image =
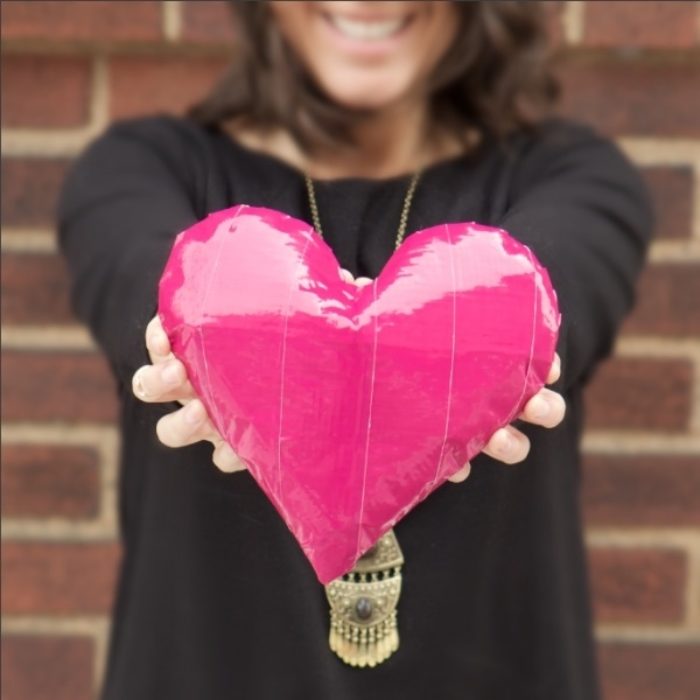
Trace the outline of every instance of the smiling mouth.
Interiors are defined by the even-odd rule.
[[[328,13],[323,13],[324,18],[331,24],[333,28],[348,39],[365,42],[377,42],[391,38],[402,32],[411,22],[414,17],[408,16],[392,19],[370,20],[361,20]]]

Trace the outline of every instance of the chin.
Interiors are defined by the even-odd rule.
[[[331,100],[337,105],[348,110],[367,110],[380,112],[391,107],[400,101],[400,96],[388,96],[365,93],[356,94],[344,94],[328,95]]]
[[[332,82],[319,80],[321,87],[328,98],[337,105],[350,110],[365,110],[380,111],[389,108],[407,98],[410,91],[409,85],[403,85],[402,81],[398,81],[394,78],[387,78],[364,80],[353,77],[346,80],[336,78]]]

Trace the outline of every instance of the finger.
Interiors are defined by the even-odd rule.
[[[214,446],[212,457],[214,464],[222,471],[228,473],[245,470],[246,466],[222,438],[209,419],[203,406],[199,400],[192,400],[187,406],[161,418],[157,424],[156,429],[159,440],[166,446],[176,448],[193,444],[205,440],[211,442]]]
[[[222,439],[209,420],[205,407],[199,399],[193,399],[183,407],[160,418],[156,426],[156,432],[159,439],[163,444],[169,447],[181,447],[205,440],[216,442]]]
[[[462,468],[450,477],[447,480],[453,483],[458,483],[462,482],[466,480],[470,474],[471,470],[471,465],[468,461]]]
[[[350,283],[354,283],[354,277],[350,271],[346,269],[342,268],[340,270],[340,276],[343,281]]]
[[[168,337],[163,328],[158,314],[151,319],[146,328],[146,346],[152,363],[157,364],[163,362],[171,356],[171,347]]]
[[[530,446],[530,442],[525,434],[509,425],[496,431],[491,437],[489,441],[483,450],[484,453],[499,461],[509,464],[513,464],[524,460],[529,452]]]
[[[184,366],[179,360],[172,358],[161,365],[144,365],[136,371],[132,379],[132,389],[136,397],[145,402],[159,402],[177,400],[181,401],[195,398],[195,392],[187,378]]]
[[[549,389],[543,388],[528,401],[519,416],[523,420],[547,428],[552,428],[558,425],[563,420],[566,410],[566,402],[560,394]]]
[[[214,463],[222,472],[229,473],[245,470],[246,466],[235,453],[229,445],[222,438],[218,442],[215,446],[212,457]]]
[[[365,277],[357,277],[354,281],[355,285],[359,287],[363,287],[372,284],[373,280],[371,278]]]
[[[546,384],[551,384],[559,380],[561,373],[561,360],[558,354],[559,353],[555,353],[553,361],[548,375],[546,380]]]

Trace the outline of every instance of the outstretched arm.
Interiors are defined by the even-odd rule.
[[[163,146],[163,141],[174,136],[159,117],[117,123],[91,144],[75,162],[65,181],[60,195],[57,216],[59,244],[70,272],[72,308],[87,326],[109,360],[120,387],[129,389],[134,371],[149,360],[143,341],[146,326],[157,308],[157,283],[176,235],[197,220],[194,183],[189,180],[194,169],[183,151]]]
[[[653,220],[649,197],[639,173],[614,144],[586,127],[563,124],[552,129],[526,153],[514,175],[511,197],[500,220],[495,223],[529,246],[548,270],[558,297],[562,320],[558,350],[562,364],[562,378],[555,388],[565,394],[574,384],[587,382],[599,361],[611,353],[618,328],[634,303],[636,282],[644,263],[652,232]]]

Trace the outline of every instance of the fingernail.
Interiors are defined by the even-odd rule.
[[[544,419],[549,415],[550,411],[550,407],[548,402],[544,399],[540,397],[536,397],[533,401],[531,405],[531,410],[534,417],[538,419]]]
[[[371,278],[363,277],[359,277],[354,280],[355,285],[359,287],[364,287],[373,283],[373,281]]]
[[[558,379],[561,374],[561,362],[558,356],[555,356],[555,358],[553,364],[552,373],[556,375]]]
[[[179,365],[177,363],[173,363],[165,366],[161,373],[161,379],[167,384],[175,384],[179,382],[181,377]]]
[[[185,422],[191,425],[195,425],[200,422],[203,417],[202,405],[197,401],[191,401],[185,409],[184,414]]]
[[[148,397],[148,393],[146,390],[142,380],[142,370],[138,370],[133,378],[133,383],[134,393],[140,398],[144,398]]]

